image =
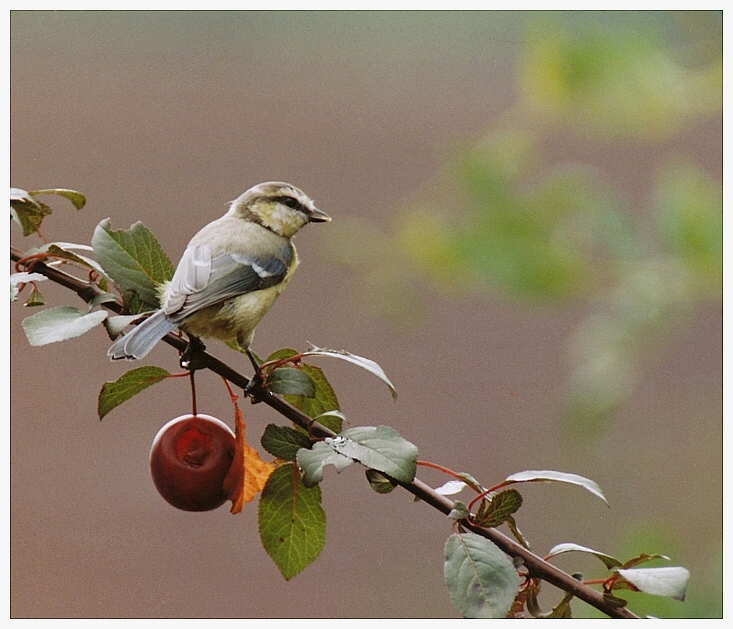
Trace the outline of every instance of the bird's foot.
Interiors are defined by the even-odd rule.
[[[209,358],[205,351],[206,347],[202,341],[197,337],[193,336],[189,336],[189,344],[180,357],[180,366],[185,369],[192,371],[204,368],[209,364]]]

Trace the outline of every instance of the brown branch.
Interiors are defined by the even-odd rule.
[[[521,560],[531,576],[548,582],[566,592],[570,593],[609,616],[615,618],[639,618],[626,608],[614,607],[607,603],[602,594],[536,555],[496,529],[477,526],[462,520],[464,527],[496,544],[501,550],[510,556]],[[332,437],[337,435],[261,385],[255,385],[249,392],[255,402],[263,402],[294,423],[318,437]],[[102,292],[96,285],[73,276],[55,267],[38,262],[33,266],[33,271],[43,274],[51,280],[70,289],[87,302]],[[415,477],[411,483],[398,483],[405,489],[429,505],[447,515],[453,508],[454,502]],[[206,367],[243,389],[250,385],[250,380],[210,354],[204,352]],[[189,344],[183,338],[169,333],[162,340],[180,351],[184,351]],[[122,312],[122,304],[114,302],[109,302],[101,305],[117,313]],[[17,262],[23,258],[23,254],[11,246],[11,260]]]

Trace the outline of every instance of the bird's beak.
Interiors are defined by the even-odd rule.
[[[331,217],[325,213],[318,209],[314,207],[310,213],[309,212],[308,218],[309,222],[327,222],[331,221]]]

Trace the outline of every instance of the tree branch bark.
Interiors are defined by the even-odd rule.
[[[608,604],[601,593],[582,583],[530,551],[496,529],[481,527],[462,520],[464,527],[496,544],[501,550],[510,556],[521,560],[531,576],[549,583],[564,591],[572,594],[612,618],[639,618],[626,608],[618,608]],[[260,385],[254,386],[250,393],[254,402],[263,402],[289,420],[318,437],[332,437],[337,435]],[[87,303],[102,291],[95,285],[42,262],[33,264],[33,271],[43,274],[51,280],[71,290]],[[411,483],[399,483],[402,487],[429,505],[447,515],[453,508],[453,501],[439,493],[416,477]],[[250,384],[250,380],[210,354],[205,353],[207,367],[243,390]],[[188,346],[187,341],[177,335],[168,333],[162,340],[181,352]],[[24,257],[22,252],[11,246],[10,255],[11,261],[18,262]],[[122,312],[122,304],[110,302],[101,305],[118,314]]]

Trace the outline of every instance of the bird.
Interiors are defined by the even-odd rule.
[[[299,262],[292,238],[305,224],[331,221],[330,216],[318,209],[310,198],[300,189],[288,183],[273,181],[255,185],[231,202],[227,212],[201,229],[189,242],[171,279],[158,287],[160,308],[114,342],[106,354],[113,360],[135,360],[143,358],[169,332],[177,328],[187,333],[192,343],[200,337],[229,341],[234,340],[256,366],[250,347],[256,327],[289,282]]]

